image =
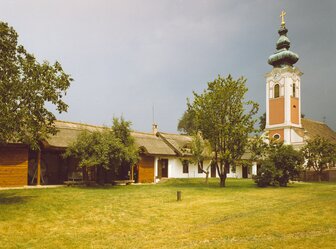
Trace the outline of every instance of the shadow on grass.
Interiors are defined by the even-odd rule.
[[[35,196],[21,196],[11,193],[0,193],[0,206],[3,205],[20,204],[26,203],[27,202],[33,198],[35,198]]]

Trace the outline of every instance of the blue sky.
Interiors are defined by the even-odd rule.
[[[307,0],[293,1],[249,0],[244,1],[158,0],[131,0],[114,1],[100,0],[90,1],[60,0],[56,1],[42,0],[1,0],[0,5],[1,20],[9,23],[19,34],[19,42],[23,45],[40,60],[59,61],[66,72],[72,75],[74,81],[67,94],[66,101],[70,107],[68,113],[57,115],[58,119],[102,125],[109,125],[113,116],[123,115],[126,119],[132,121],[134,129],[140,131],[150,131],[152,122],[152,106],[155,105],[155,119],[161,131],[175,132],[178,121],[186,108],[186,97],[192,97],[192,91],[199,92],[206,88],[206,83],[213,80],[219,74],[223,76],[230,74],[237,78],[241,76],[246,77],[249,90],[247,98],[256,101],[260,104],[260,114],[265,111],[265,73],[271,70],[271,66],[267,64],[267,59],[275,50],[275,44],[278,38],[277,31],[280,25],[280,13],[283,8],[287,12],[286,25],[289,31],[288,36],[291,41],[291,49],[301,57],[296,65],[304,74],[302,78],[302,111],[307,117],[321,121],[324,117],[329,126],[336,130],[336,84],[335,79],[336,63],[334,57],[336,53],[336,1],[330,0],[319,1]]]

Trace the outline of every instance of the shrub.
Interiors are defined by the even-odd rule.
[[[275,149],[270,152],[269,158],[274,164],[276,170],[275,181],[279,182],[280,186],[286,187],[288,182],[299,176],[299,172],[301,171],[301,167],[304,161],[301,151],[297,151],[290,145],[278,145]]]
[[[273,162],[269,160],[268,160],[261,162],[260,168],[258,171],[257,177],[256,175],[255,177],[255,181],[259,187],[266,187],[270,185],[274,185],[275,182],[274,181],[276,175],[276,171],[275,166]]]

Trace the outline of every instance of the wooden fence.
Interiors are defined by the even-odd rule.
[[[300,176],[300,180],[303,181],[318,181],[318,176],[317,172],[313,171],[303,171]],[[324,171],[321,180],[324,181],[329,181],[336,182],[336,168],[332,168],[334,169],[329,169]]]

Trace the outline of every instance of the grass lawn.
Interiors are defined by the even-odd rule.
[[[9,190],[0,192],[0,248],[200,248],[336,248],[336,183],[295,183],[286,188],[257,188],[251,180],[243,180],[227,179],[227,188],[221,189],[218,186],[219,179],[211,179],[209,185],[204,185],[204,179],[181,180],[175,179],[156,185],[126,186],[99,188],[68,187],[52,189]],[[182,190],[182,202],[176,202],[176,190]]]

